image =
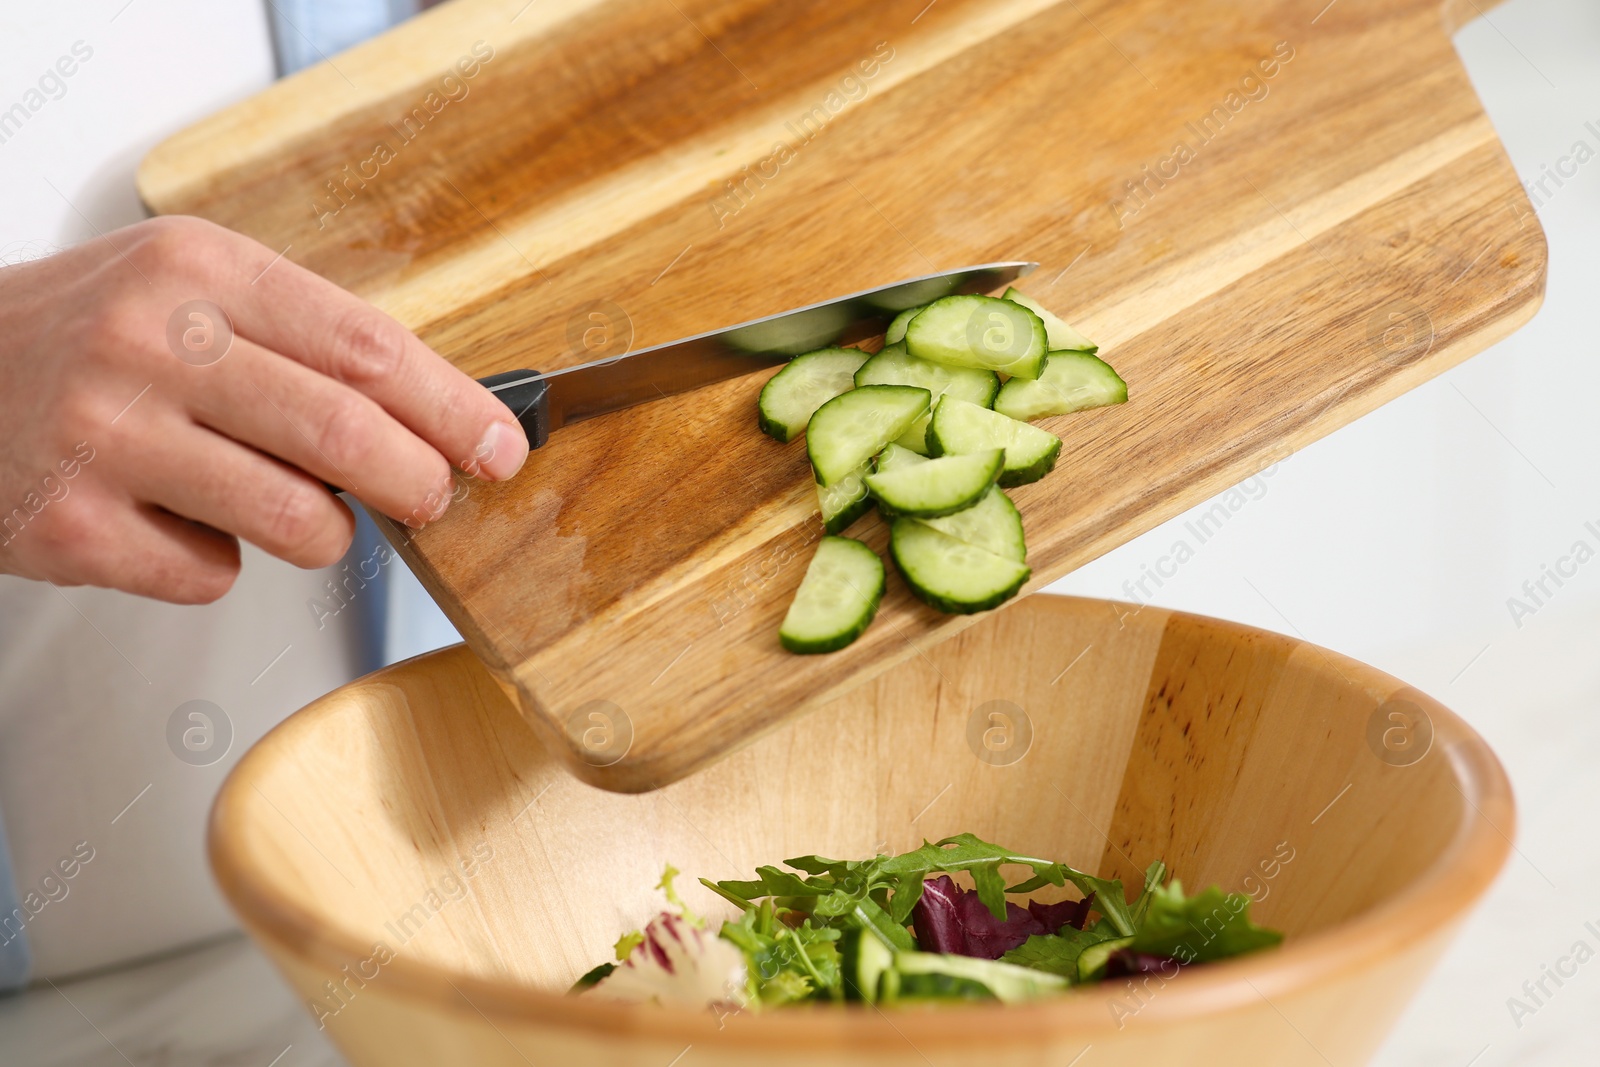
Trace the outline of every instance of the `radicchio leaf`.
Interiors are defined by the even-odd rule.
[[[1093,894],[1078,901],[1066,901],[1048,904],[1030,900],[1027,904],[1028,911],[1045,929],[1047,934],[1055,934],[1068,925],[1082,931],[1085,927],[1093,898]]]
[[[924,881],[921,895],[911,913],[913,928],[921,951],[952,954],[965,954],[965,935],[957,916],[957,895],[959,891],[950,878],[942,876]]]
[[[593,985],[593,995],[628,1001],[699,1007],[707,1005],[743,1006],[748,979],[745,956],[735,945],[713,933],[694,926],[674,912],[662,912],[643,929],[643,940],[636,944],[626,960]]]
[[[913,927],[922,951],[954,954],[993,960],[1026,942],[1030,936],[1054,932],[1026,909],[1006,901],[1006,920],[997,919],[974,891],[961,889],[946,875],[925,881],[922,895],[912,913]]]

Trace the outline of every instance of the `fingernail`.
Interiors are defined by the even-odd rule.
[[[523,466],[529,451],[528,443],[520,427],[503,421],[494,422],[475,451],[474,458],[482,475],[490,480],[505,480],[515,475]]]

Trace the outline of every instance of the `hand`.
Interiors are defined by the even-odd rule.
[[[527,455],[527,439],[509,409],[391,318],[253,240],[198,219],[173,217],[145,221],[47,259],[0,269],[0,571],[67,585],[94,584],[179,603],[207,603],[225,594],[239,571],[239,537],[301,567],[329,566],[344,554],[354,531],[353,513],[320,482],[348,490],[374,509],[415,527],[440,516],[454,491],[451,464],[474,476],[498,481],[515,475]],[[181,308],[200,299],[224,311],[223,322],[206,309]]]

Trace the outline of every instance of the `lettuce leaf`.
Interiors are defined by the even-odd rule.
[[[745,912],[737,921],[724,922],[719,934],[745,954],[750,977],[752,1000],[770,1006],[817,997],[839,999],[842,995],[838,948],[839,930],[814,926],[808,919],[793,928],[778,918],[775,908],[769,902]]]
[[[1218,886],[1212,886],[1191,897],[1185,897],[1180,880],[1175,879],[1151,892],[1148,910],[1130,948],[1133,952],[1174,958],[1184,965],[1231,957],[1277,945],[1282,941],[1282,933],[1255,925],[1249,918],[1250,897],[1242,893],[1224,893]]]
[[[1092,945],[1119,938],[1117,932],[1106,922],[1102,921],[1089,930],[1080,930],[1069,927],[1063,929],[1060,934],[1031,936],[1024,943],[1000,956],[1001,961],[1032,968],[1063,977],[1076,984],[1079,980],[1079,958],[1085,949]]]

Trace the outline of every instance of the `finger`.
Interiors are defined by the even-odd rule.
[[[284,259],[232,294],[228,310],[237,333],[365,393],[465,472],[498,481],[512,476],[521,466],[528,452],[527,438],[510,409],[477,383],[447,362],[396,320],[321,277]],[[251,241],[253,259],[270,257],[272,253]]]
[[[244,339],[236,339],[228,357],[190,380],[185,404],[196,421],[351,492],[384,514],[400,520],[432,511],[434,502],[448,499],[453,489],[450,465],[444,457],[362,393]]]
[[[238,539],[213,528],[185,519],[151,505],[138,505],[124,532],[135,555],[130,556],[128,567],[118,569],[124,592],[181,604],[203,604],[217,601],[233,586],[240,569],[240,552]]]
[[[354,534],[354,516],[346,505],[313,478],[285,464],[179,416],[162,418],[145,440],[136,462],[126,463],[119,477],[137,499],[158,505],[175,514],[249,541],[271,554],[306,569],[331,565],[343,556]]]
[[[28,532],[41,551],[26,575],[62,586],[92,585],[180,604],[213,603],[229,590],[239,574],[240,558],[238,540],[214,529],[195,524],[154,507],[120,497],[94,500],[76,492],[68,506],[45,512]]]

